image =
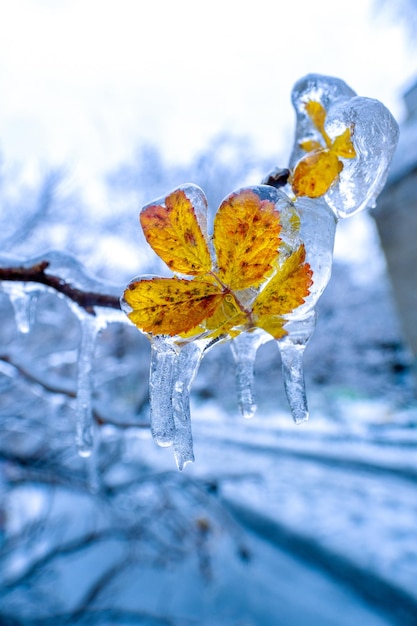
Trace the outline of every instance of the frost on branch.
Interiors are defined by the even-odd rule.
[[[295,142],[288,170],[268,176],[265,184],[236,190],[223,200],[215,217],[213,234],[209,237],[207,230],[207,201],[203,191],[195,185],[186,184],[142,208],[140,220],[147,241],[173,274],[168,277],[138,277],[129,284],[122,299],[122,306],[128,317],[151,340],[152,352],[150,391],[152,431],[159,445],[173,445],[179,468],[193,459],[189,401],[190,386],[204,353],[220,342],[230,341],[236,365],[240,409],[246,418],[256,412],[253,396],[253,368],[257,349],[263,342],[276,340],[281,353],[284,384],[293,419],[298,423],[309,418],[302,362],[303,353],[314,329],[316,304],[330,278],[335,231],[338,220],[373,205],[384,184],[398,137],[398,127],[388,110],[379,101],[358,97],[342,80],[310,74],[295,85],[292,98],[297,117]]]

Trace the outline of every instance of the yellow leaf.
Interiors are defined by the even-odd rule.
[[[259,286],[272,271],[274,262],[277,256],[280,242],[279,234],[281,229],[278,212],[273,202],[261,199],[254,191],[246,189],[231,195],[223,201],[216,215],[214,226],[213,244],[217,255],[217,274],[221,282],[233,290],[237,290]]]
[[[312,284],[312,271],[308,263],[305,263],[305,248],[303,243],[291,256],[287,258],[258,296],[253,306],[253,316],[256,326],[264,329],[276,339],[278,339],[287,333],[282,327],[286,321],[283,316],[287,316],[303,303],[310,292],[309,289]]]
[[[326,112],[323,106],[319,102],[315,101],[310,101],[305,104],[305,108],[315,127],[320,133],[325,141],[327,147],[330,147],[331,141],[326,132],[324,127],[326,118]]]
[[[124,294],[124,300],[133,309],[127,316],[142,331],[156,335],[163,334],[172,336],[187,332],[202,323],[204,319],[211,316],[220,305],[224,297],[223,292],[211,279],[196,278],[192,280],[174,278],[157,278],[140,280],[129,285]]]
[[[318,149],[322,149],[322,146],[319,141],[313,140],[305,140],[299,144],[302,149],[306,152],[311,152]]]
[[[337,154],[331,150],[323,149],[311,153],[302,158],[297,164],[295,168],[291,179],[291,183],[294,193],[298,196],[306,196],[312,198],[317,198],[325,194],[336,179],[343,168],[343,164],[338,158]]]
[[[153,249],[168,266],[172,271],[191,276],[208,273],[211,268],[211,259],[208,244],[198,223],[193,205],[183,190],[179,189],[167,196],[164,204],[151,204],[144,208],[140,215],[140,220],[146,239]]]
[[[249,327],[250,314],[243,311],[234,295],[223,292],[224,296],[223,299],[212,315],[206,319],[198,326],[185,333],[181,333],[181,339],[187,339],[194,338],[200,335],[207,339],[214,339],[223,335],[228,335],[231,337],[237,336],[245,327]]]
[[[248,314],[243,311],[234,295],[230,294],[226,294],[221,304],[216,310],[212,316],[206,320],[205,324],[207,329],[213,331],[209,336],[213,338],[226,333],[232,336],[239,334],[243,328],[248,322]]]
[[[305,104],[305,108],[314,126],[320,133],[323,139],[324,147],[317,140],[305,140],[299,144],[308,154],[297,163],[291,178],[291,182],[294,193],[298,196],[306,196],[312,198],[317,198],[325,194],[336,180],[343,168],[343,164],[338,157],[351,159],[356,157],[356,152],[352,140],[352,129],[348,128],[340,135],[331,140],[324,128],[326,117],[326,112],[324,108],[319,102],[310,101]]]
[[[261,316],[258,321],[256,325],[257,327],[261,328],[270,334],[274,339],[278,340],[287,335],[288,334],[284,327],[287,320],[281,317]]]
[[[351,139],[351,128],[347,128],[340,136],[336,137],[332,145],[332,151],[339,156],[345,158],[356,158],[356,152],[353,143]]]
[[[229,196],[221,205],[215,220],[213,241],[218,260],[217,267],[212,268],[208,246],[199,225],[191,202],[182,190],[171,193],[163,203],[150,205],[142,212],[141,221],[148,240],[164,260],[177,271],[195,272],[194,278],[187,280],[179,277],[142,279],[132,282],[124,294],[130,320],[141,330],[151,335],[168,335],[184,341],[203,338],[235,337],[240,333],[258,326],[265,329],[277,338],[285,335],[284,316],[300,305],[309,289],[311,273],[305,261],[304,246],[291,255],[278,270],[278,259],[290,245],[282,242],[279,236],[281,230],[280,215],[273,201],[262,198],[256,188],[242,190]],[[296,234],[300,227],[300,220],[296,211],[288,207],[282,214],[287,233]],[[190,251],[190,237],[187,228],[191,231],[196,242],[191,251],[200,253],[191,262],[187,255]],[[272,278],[252,305],[257,294],[257,289],[275,272]],[[174,247],[166,246],[168,240]]]

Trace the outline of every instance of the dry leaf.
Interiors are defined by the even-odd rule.
[[[144,208],[140,215],[140,220],[146,239],[153,249],[172,271],[187,275],[196,275],[208,273],[211,268],[211,259],[208,244],[199,225],[193,205],[183,190],[179,189],[167,196],[164,204],[151,204]]]
[[[274,203],[268,200],[262,200],[253,190],[244,190],[231,195],[221,204],[215,218],[213,242],[217,257],[217,273],[221,281],[231,289],[236,290],[259,286],[273,270],[273,263],[277,256],[280,242],[279,234],[281,229],[279,218],[279,213],[276,209]]]

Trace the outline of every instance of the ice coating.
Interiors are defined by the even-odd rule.
[[[336,216],[322,199],[298,198],[294,204],[300,219],[299,239],[304,243],[306,251],[306,259],[313,272],[313,284],[309,295],[305,298],[305,303],[296,309],[291,315],[290,319],[302,319],[310,314],[327,285],[331,276],[334,244],[337,222]]]
[[[289,406],[295,423],[299,424],[308,420],[309,415],[306,390],[305,386],[303,364],[303,359],[304,351],[312,335],[314,329],[316,318],[314,309],[311,309],[310,313],[298,319],[295,319],[287,325],[288,335],[278,342],[282,363],[282,369],[284,386]]]
[[[150,338],[152,345],[150,389],[152,432],[159,445],[173,445],[179,469],[193,459],[189,399],[190,387],[204,353],[218,342],[229,341],[235,362],[240,410],[244,417],[252,417],[256,410],[253,389],[255,357],[260,344],[276,339],[281,356],[284,386],[294,422],[300,423],[309,419],[303,368],[303,354],[313,332],[316,320],[316,305],[331,277],[335,233],[338,220],[373,205],[385,182],[398,137],[398,126],[388,110],[379,101],[360,97],[340,79],[311,74],[297,82],[291,95],[297,118],[295,141],[288,170],[281,170],[265,179],[269,184],[244,188],[230,194],[221,204],[214,221],[214,232],[209,240],[207,232],[207,202],[200,188],[188,183],[147,206],[153,209],[145,224],[148,242],[174,273],[172,280],[162,279],[156,292],[151,284],[141,285],[145,278],[134,279],[125,292],[122,307],[136,326]],[[181,208],[174,217],[173,199],[178,190],[184,193],[191,205],[203,237],[197,232],[182,200]],[[164,249],[164,227],[168,229],[168,250]],[[186,281],[175,277],[185,268]],[[187,258],[187,249],[196,261],[191,265]],[[158,336],[157,331],[161,324],[167,334]],[[181,233],[181,218],[187,222]],[[240,269],[241,280],[235,279]],[[212,264],[207,255],[209,247]]]
[[[65,283],[74,289],[100,296],[107,295],[113,298],[115,303],[119,299],[122,287],[94,277],[87,272],[81,263],[70,254],[52,250],[38,256],[27,258],[23,258],[6,254],[0,254],[0,271],[4,268],[17,268],[23,270],[29,270],[38,266],[42,266],[45,276],[53,278],[50,285],[40,281],[39,277],[26,281],[6,278],[2,284],[2,290],[8,293],[12,297],[21,294],[36,296],[44,292],[48,292],[64,298],[68,304],[76,313],[82,306],[71,300],[70,296],[59,290],[61,286]],[[116,322],[126,323],[126,319],[119,307],[94,305],[94,310],[89,311],[105,323]]]
[[[235,364],[236,377],[239,406],[241,413],[245,418],[249,418],[253,417],[257,409],[254,397],[253,389],[254,377],[254,368],[257,351],[260,346],[270,340],[267,334],[257,329],[252,332],[239,334],[230,344]]]
[[[172,400],[175,432],[174,437],[174,454],[177,464],[179,470],[182,470],[187,463],[194,461],[193,444],[191,424],[190,403],[190,391],[192,383],[197,372],[203,355],[204,346],[204,342],[195,342],[186,344],[182,347],[177,357]]]
[[[80,318],[81,324],[81,337],[79,346],[77,378],[76,409],[76,443],[80,456],[87,457],[91,455],[94,443],[93,434],[94,423],[93,416],[92,397],[93,385],[92,374],[93,360],[97,336],[103,325],[91,315],[85,314]]]
[[[1,289],[8,295],[14,311],[15,320],[18,331],[24,334],[29,333],[35,319],[36,305],[38,297],[42,290],[37,285],[20,283],[8,283],[4,282]]]
[[[253,396],[254,364],[258,347],[273,338],[270,334],[254,326],[255,320],[250,312],[258,295],[269,281],[270,273],[268,269],[268,274],[260,286],[240,289],[236,292],[236,302],[244,314],[237,317],[236,325],[233,324],[234,309],[228,305],[228,294],[219,312],[222,325],[218,329],[203,321],[195,332],[181,336],[160,335],[143,331],[151,341],[150,392],[151,428],[154,439],[161,446],[173,446],[178,468],[182,469],[186,463],[194,460],[193,452],[189,400],[190,387],[205,352],[219,342],[233,340],[231,344],[236,366],[237,382],[240,410],[245,417],[250,417],[255,413],[256,407]],[[314,203],[301,202],[299,211],[285,193],[269,185],[260,185],[241,189],[227,196],[220,206],[226,206],[241,194],[255,204],[259,202],[260,210],[274,211],[280,224],[279,236],[275,243],[276,266],[273,276],[302,244],[303,227],[301,214],[306,224],[315,218],[320,226],[320,236],[311,241],[311,253],[307,252],[315,266],[317,274],[317,289],[314,282],[310,293],[322,291],[329,277],[335,222],[335,215],[327,208],[322,218]],[[135,300],[131,298],[130,287],[121,301],[123,309],[135,323]],[[140,282],[150,283],[159,277],[147,275],[133,279],[131,285],[134,289]],[[200,190],[188,184],[180,189],[186,190],[187,196],[201,199]],[[147,205],[158,215],[159,207],[166,207],[165,198]],[[154,305],[147,289],[143,306],[152,310]],[[213,258],[213,273],[218,272],[217,261]],[[313,298],[304,315],[308,315],[313,302],[318,298]],[[170,294],[167,298],[168,305],[172,298]]]
[[[390,164],[396,148],[399,134],[398,125],[390,113],[383,104],[376,100],[360,97],[356,97],[345,104],[336,106],[330,110],[328,118],[328,130],[331,135],[341,127],[353,127],[353,141],[358,158],[345,161],[343,170],[340,175],[339,183],[331,187],[326,196],[326,201],[340,218],[347,217],[367,207],[374,208],[377,198],[385,184]]]
[[[320,142],[320,135],[306,111],[306,103],[313,101],[322,104],[327,114],[325,128],[330,138],[334,138],[344,130],[350,127],[354,147],[356,151],[356,159],[341,159],[343,167],[338,179],[324,196],[325,200],[339,218],[348,217],[367,207],[374,207],[376,198],[385,184],[390,163],[397,145],[399,133],[398,124],[385,106],[377,100],[356,96],[355,92],[342,81],[336,78],[312,74],[297,82],[292,93],[292,102],[296,112],[296,130],[294,146],[290,160],[290,169],[294,168],[298,161],[305,155],[300,143],[306,140],[315,140]]]
[[[176,368],[176,364],[178,353],[171,340],[162,336],[160,337],[155,337],[151,344],[151,356],[149,390],[150,398],[150,408],[151,430],[154,440],[161,446],[169,446],[173,443],[175,436],[174,412],[172,398],[175,381],[174,377]]]
[[[305,153],[300,146],[300,142],[305,139],[314,139],[320,141],[321,138],[318,132],[314,127],[304,105],[309,101],[313,101],[321,103],[326,111],[331,107],[337,104],[346,102],[357,95],[345,82],[339,79],[316,74],[310,74],[299,80],[294,86],[291,95],[292,103],[296,113],[296,127],[294,144],[290,160],[290,167],[293,168],[297,161],[304,156]]]
[[[78,361],[76,405],[76,442],[80,455],[84,457],[90,456],[94,446],[92,402],[92,372],[94,351],[97,335],[108,323],[116,321],[124,323],[126,319],[120,310],[109,307],[98,307],[86,309],[64,293],[59,292],[55,286],[61,287],[64,283],[81,292],[101,295],[108,294],[114,297],[116,303],[121,290],[121,288],[89,276],[81,264],[69,254],[51,251],[40,256],[27,259],[8,255],[0,255],[0,268],[17,268],[22,270],[43,267],[45,274],[54,278],[50,285],[32,281],[2,281],[2,290],[7,293],[14,308],[16,324],[20,332],[26,333],[30,331],[38,296],[44,292],[54,293],[66,300],[70,308],[80,321],[80,339]],[[94,462],[90,461],[90,469],[94,466]]]
[[[165,447],[173,445],[174,453],[178,468],[182,470],[187,463],[194,461],[193,445],[190,410],[190,393],[191,385],[199,367],[207,342],[199,341],[175,345],[170,337],[155,336],[151,342],[150,394],[151,420],[151,431],[154,439],[158,445]]]

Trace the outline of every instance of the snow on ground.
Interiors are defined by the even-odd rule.
[[[291,426],[289,415],[258,418],[250,422],[228,418],[210,419],[210,410],[199,411],[200,418],[195,425],[197,464],[190,471],[200,476],[207,474],[211,481],[218,480],[221,495],[238,518],[265,538],[296,553],[315,565],[323,568],[396,616],[405,606],[417,616],[417,437],[415,431],[417,407],[399,415],[398,423],[375,426],[373,420],[379,405],[358,403],[362,425],[355,418],[355,403],[351,402],[352,423],[320,418],[300,427]]]

